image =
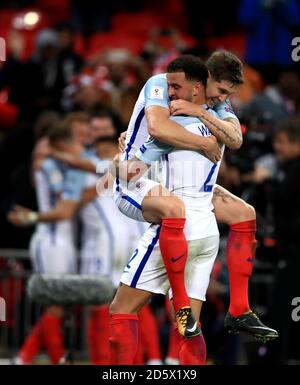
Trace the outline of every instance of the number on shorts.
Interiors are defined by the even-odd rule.
[[[136,257],[138,253],[138,249],[135,249],[135,250],[132,256],[128,262],[129,263],[125,266],[128,268],[132,267],[130,265],[130,264],[135,257]]]

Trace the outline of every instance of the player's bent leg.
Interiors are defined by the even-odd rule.
[[[153,223],[161,223],[164,218],[185,218],[185,206],[182,200],[170,193],[171,192],[159,184],[150,190],[144,198],[142,202],[142,211],[144,219],[148,222]]]
[[[116,294],[110,306],[110,336],[109,340],[110,346],[110,364],[127,365],[132,365],[137,352],[138,342],[138,312],[151,298],[152,294],[146,291],[133,288],[123,284],[121,284],[118,289]]]
[[[172,194],[162,186],[156,186],[148,192],[142,203],[143,214],[146,220],[150,220],[161,223],[161,226],[159,238],[161,254],[167,273],[173,293],[173,300],[175,311],[180,312],[178,315],[178,328],[181,334],[185,335],[185,327],[181,327],[182,325],[180,321],[181,317],[187,313],[185,312],[190,312],[190,317],[192,318],[189,299],[184,284],[184,271],[188,253],[188,248],[184,232],[185,218],[185,206],[182,200]],[[199,334],[199,330],[195,330],[195,335]]]
[[[276,338],[279,334],[273,329],[269,328],[263,324],[259,319],[250,309],[248,297],[248,287],[249,279],[252,274],[256,245],[255,235],[256,229],[256,217],[254,208],[222,187],[217,185],[214,190],[213,201],[216,217],[218,222],[225,223],[230,226],[230,230],[227,243],[226,258],[229,275],[230,293],[230,306],[225,321],[225,326],[228,330],[237,332],[244,331],[264,340],[268,338]],[[242,316],[243,322],[240,322]]]

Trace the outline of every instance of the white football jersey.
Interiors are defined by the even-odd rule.
[[[135,155],[147,164],[160,160],[162,171],[161,173],[164,184],[174,195],[178,195],[185,203],[187,207],[197,210],[213,210],[212,201],[213,187],[216,181],[220,165],[220,161],[215,164],[199,152],[195,151],[178,149],[150,138]],[[206,137],[211,136],[211,133],[205,125],[198,119],[194,117],[180,116],[170,118],[194,134]],[[222,147],[222,154],[224,151],[224,144]],[[211,113],[216,114],[212,110]]]
[[[65,172],[64,168],[60,166],[58,162],[50,158],[48,158],[43,161],[41,168],[35,171],[34,176],[38,207],[39,211],[44,212],[48,212],[56,206],[58,200],[60,199],[65,187]],[[73,241],[73,225],[72,220],[65,220],[63,221],[59,221],[48,223],[39,223],[37,226],[37,232],[50,236],[54,241],[57,236],[67,238]]]
[[[112,196],[97,196],[95,199],[83,207],[80,211],[80,217],[82,225],[81,264],[81,274],[103,274],[110,277],[115,285],[118,285],[124,266],[127,261],[140,237],[142,236],[145,230],[149,225],[138,222],[128,218],[120,212],[115,203]],[[90,187],[95,186],[99,178],[96,174],[88,174],[85,187]]]

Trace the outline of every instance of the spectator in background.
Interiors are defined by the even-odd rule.
[[[15,34],[10,44],[12,44],[12,54],[5,63],[0,73],[0,90],[9,86],[9,102],[19,107],[19,120],[26,121],[32,123],[36,117],[36,112],[49,109],[61,110],[61,100],[62,92],[70,80],[81,67],[81,59],[73,52],[71,38],[66,30],[61,27],[57,32],[52,29],[45,29],[39,32],[36,37],[36,46],[35,51],[31,58],[25,62],[22,61],[22,57],[24,48],[24,40],[21,34]]]
[[[248,32],[247,47],[245,61],[249,64],[262,71],[263,75],[268,78],[270,75],[270,66],[284,67],[288,67],[292,65],[291,54],[291,41],[294,36],[299,36],[300,20],[300,3],[296,0],[242,0],[239,9],[239,22],[246,27]]]
[[[58,42],[56,33],[51,29],[42,31],[37,35],[36,44],[36,50],[32,58],[27,62],[22,62],[23,39],[21,35],[15,35],[14,38],[19,40],[19,45],[14,40],[14,46],[19,48],[14,50],[12,55],[5,63],[0,73],[0,89],[6,87],[10,87],[9,97],[9,101],[19,107],[20,111],[20,119],[32,122],[36,113],[36,108],[57,108],[59,104],[60,81],[58,78],[58,69],[57,65],[58,57],[58,53],[57,46]]]
[[[56,30],[58,38],[59,58],[60,65],[62,69],[63,76],[65,83],[69,83],[72,80],[73,76],[81,70],[83,65],[83,59],[78,55],[76,53],[74,49],[74,32],[71,26],[67,23],[62,23],[56,26]]]
[[[77,33],[81,33],[87,37],[93,33],[100,32],[104,32],[110,29],[110,19],[112,15],[113,8],[113,2],[96,2],[92,0],[86,0],[83,2],[80,0],[71,0],[72,23],[74,28]]]
[[[244,105],[240,110],[240,114],[249,120],[251,125],[261,121],[269,122],[271,126],[290,115],[295,114],[297,106],[300,100],[300,78],[299,73],[292,69],[280,71],[276,85],[270,85],[265,88],[264,92],[256,95],[249,104]]]
[[[84,72],[73,78],[73,80],[64,90],[62,100],[62,107],[65,112],[78,111],[84,111],[88,113],[92,110],[98,106],[105,107],[109,107],[111,104],[111,98],[108,92],[101,89],[97,86],[93,73],[88,72]]]
[[[192,0],[185,0],[185,9],[188,16],[188,20],[191,33],[202,43],[208,38],[215,36],[223,36],[231,32],[236,27],[236,13],[231,11],[237,8],[239,0],[228,0],[225,2],[219,1],[217,4],[211,1],[201,2],[201,14],[199,11],[199,2]],[[201,17],[201,22],[199,22],[199,17]]]
[[[300,100],[300,78],[298,73],[291,69],[280,72],[278,84],[267,86],[263,92],[255,95],[250,103],[240,106],[239,113],[242,122],[246,123],[247,128],[244,133],[244,142],[242,148],[234,152],[227,151],[225,155],[227,166],[225,178],[226,183],[234,183],[233,190],[239,195],[245,192],[245,185],[248,190],[248,194],[255,195],[255,207],[258,208],[259,204],[257,200],[257,192],[251,183],[260,183],[265,177],[265,166],[269,170],[273,169],[273,157],[272,140],[276,124],[286,118],[295,114]]]
[[[299,273],[300,269],[300,261],[299,257],[300,243],[299,235],[300,231],[300,119],[292,117],[281,121],[278,126],[274,138],[274,145],[275,155],[265,155],[257,160],[254,171],[251,175],[251,181],[256,183],[257,196],[265,193],[264,202],[259,209],[265,209],[262,213],[273,229],[273,236],[276,242],[277,255],[273,255],[273,262],[276,266],[276,271],[272,297],[274,301],[271,307],[270,320],[279,333],[280,338],[268,347],[267,359],[273,364],[287,364],[300,363],[300,352],[298,344],[300,337],[300,324],[292,320],[291,314],[293,309],[292,302],[293,298],[299,297],[300,289]]]
[[[273,323],[278,329],[280,337],[274,345],[270,346],[271,352],[271,362],[281,364],[300,364],[300,352],[299,348],[300,334],[300,327],[299,323],[292,319],[292,299],[299,296],[300,290],[299,272],[300,270],[300,261],[299,256],[300,244],[300,240],[299,236],[300,232],[300,119],[293,118],[281,122],[276,133],[274,143],[274,147],[279,166],[274,178],[272,199],[275,230],[274,234],[278,245],[278,250],[279,258],[277,266],[277,272],[275,278],[273,299],[275,299],[272,309]]]
[[[142,87],[149,75],[148,71],[143,61],[139,57],[132,54],[129,51],[121,49],[115,49],[107,52],[104,57],[104,64],[107,68],[107,77],[103,81],[101,85],[102,89],[108,92],[111,98],[111,107],[114,111],[119,112],[121,119],[124,124],[128,124],[130,119],[135,102]]]

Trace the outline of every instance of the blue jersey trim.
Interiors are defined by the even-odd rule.
[[[133,199],[127,195],[123,194],[121,198],[128,201],[130,203],[134,206],[141,210],[142,210],[142,206],[137,202]]]
[[[127,201],[140,210],[142,210],[142,206],[132,198],[129,196],[125,194],[123,194],[120,185],[119,179],[117,176],[116,181],[116,191],[122,193],[122,197],[121,195],[121,198]]]
[[[42,261],[42,258],[41,245],[39,240],[36,246],[36,261],[37,273],[44,273],[44,269]]]
[[[113,266],[115,254],[115,242],[114,235],[110,222],[100,204],[96,201],[94,201],[93,204],[100,218],[103,222],[105,227],[106,227],[108,233],[111,241],[110,246],[110,265],[111,271]]]
[[[125,151],[126,155],[126,160],[128,160],[129,154],[130,151],[135,140],[140,127],[141,122],[145,114],[145,109],[143,108],[138,115],[136,120],[135,122],[134,129],[126,149]]]
[[[57,228],[56,225],[56,221],[54,222],[50,222],[49,225],[50,236],[51,238],[52,244],[55,244],[56,242],[56,232]],[[50,202],[51,208],[55,208],[57,202],[56,195],[52,190],[50,193]]]
[[[167,163],[166,178],[166,188],[169,189],[170,185],[169,187],[170,181],[170,170],[169,159],[168,154],[165,154],[165,159]]]

